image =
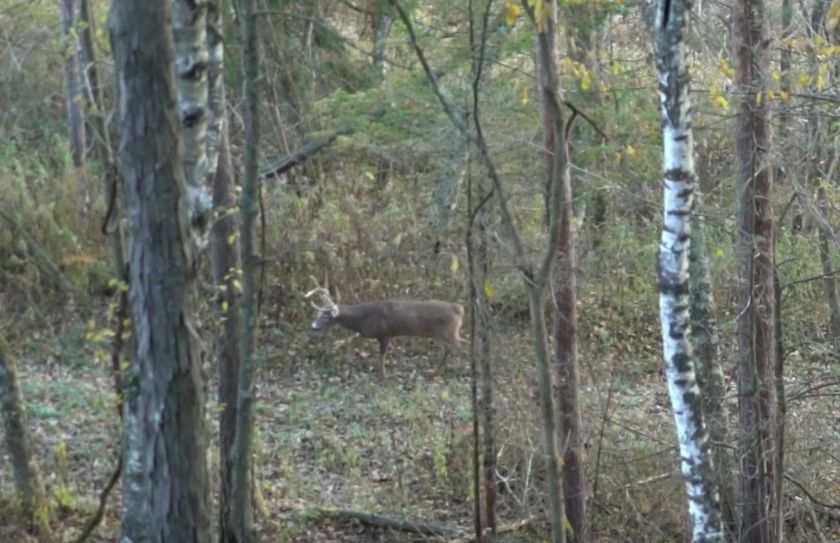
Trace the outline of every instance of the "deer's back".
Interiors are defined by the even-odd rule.
[[[425,301],[411,301],[389,300],[388,301],[368,302],[342,307],[340,313],[345,325],[357,331],[365,337],[379,337],[386,338],[404,335],[426,337],[440,337],[443,331],[452,328],[458,328],[463,317],[463,307],[459,304],[435,300]]]

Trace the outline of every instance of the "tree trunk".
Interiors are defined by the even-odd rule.
[[[373,27],[373,45],[372,58],[373,80],[377,85],[384,80],[387,68],[386,55],[387,43],[394,21],[392,9],[386,1],[380,1],[375,8]]]
[[[704,423],[702,397],[697,383],[691,337],[691,316],[689,312],[689,250],[691,242],[691,215],[694,203],[695,179],[689,86],[689,75],[685,58],[685,39],[691,2],[680,0],[661,0],[657,14],[655,44],[660,94],[664,151],[664,220],[657,261],[657,273],[665,370],[679,444],[682,472],[686,487],[694,542],[724,542],[724,536],[719,509],[718,496],[714,486],[711,455]]]
[[[554,353],[557,377],[556,400],[559,410],[560,433],[559,440],[563,457],[563,478],[565,505],[565,513],[573,530],[575,542],[580,543],[588,540],[586,518],[586,487],[582,460],[583,450],[582,426],[578,395],[579,385],[576,296],[576,257],[573,224],[573,204],[570,169],[568,160],[563,160],[561,171],[555,172],[555,150],[558,144],[565,146],[564,155],[568,156],[568,147],[562,131],[566,128],[556,120],[556,112],[552,107],[552,101],[562,102],[561,88],[547,89],[550,79],[547,75],[548,67],[540,63],[537,67],[537,78],[540,91],[541,119],[547,178],[550,183],[559,182],[560,204],[558,220],[559,232],[554,270],[554,316],[552,330],[554,338]],[[559,73],[556,27],[553,21],[547,21],[544,34],[551,53],[546,59],[554,64],[550,69],[555,73]],[[550,206],[548,190],[545,194],[546,208]]]
[[[692,217],[692,236],[689,251],[690,308],[691,322],[691,340],[697,368],[697,378],[703,402],[704,415],[711,444],[714,483],[717,487],[720,498],[722,521],[733,534],[737,531],[736,523],[735,494],[733,483],[734,459],[729,447],[729,423],[724,401],[726,393],[721,358],[719,337],[704,232],[704,223],[700,204],[701,198],[697,192]]]
[[[221,325],[214,349],[219,375],[220,478],[219,517],[219,541],[223,543],[235,541],[229,515],[230,507],[232,475],[232,451],[236,433],[238,376],[240,361],[240,337],[242,321],[239,304],[239,292],[236,286],[240,267],[237,216],[232,213],[236,208],[236,197],[234,177],[227,138],[227,129],[223,128],[220,150],[213,191],[214,208],[219,215],[212,228],[210,245],[214,284],[216,288],[216,310]]]
[[[82,110],[82,98],[79,65],[78,45],[74,29],[75,23],[75,0],[59,0],[59,4],[63,45],[64,100],[67,111],[68,129],[71,155],[75,167],[80,168],[85,165],[86,139],[84,117]]]
[[[204,245],[204,236],[209,222],[212,203],[206,187],[207,177],[210,168],[207,153],[208,101],[208,81],[207,4],[206,0],[172,0],[172,24],[175,46],[178,107],[181,128],[182,156],[186,179],[188,214],[193,233],[199,245]]]
[[[736,120],[736,171],[739,205],[736,246],[740,263],[739,278],[738,334],[739,356],[739,437],[741,521],[739,539],[748,543],[763,543],[776,541],[774,516],[781,514],[773,480],[778,476],[774,468],[777,420],[773,318],[775,301],[773,282],[773,252],[774,222],[772,204],[773,179],[766,157],[770,150],[770,135],[767,98],[764,87],[769,61],[765,24],[765,9],[763,0],[739,0],[734,6],[733,29],[734,55],[736,62],[736,87],[741,99]]]
[[[551,542],[556,543],[565,543],[566,539],[562,476],[558,451],[552,394],[552,381],[547,344],[548,336],[545,318],[545,284],[541,285],[527,286],[531,324],[531,332],[535,350],[542,430],[549,498],[549,517],[551,528]]]
[[[233,450],[233,466],[231,490],[230,521],[237,543],[254,542],[253,513],[250,502],[251,493],[250,476],[254,418],[253,409],[255,389],[254,383],[255,363],[254,357],[257,313],[256,300],[256,274],[258,262],[254,240],[254,222],[257,212],[258,187],[257,154],[259,139],[259,119],[257,82],[259,73],[258,38],[253,0],[242,0],[240,4],[244,42],[246,121],[245,134],[245,169],[240,204],[241,226],[241,250],[243,287],[242,300],[243,326],[240,346],[241,354],[238,378],[236,432]]]
[[[209,491],[207,468],[207,438],[204,415],[204,386],[191,304],[194,272],[179,140],[172,34],[165,31],[171,19],[170,0],[147,0],[143,2],[115,2],[112,6],[111,21],[119,97],[120,168],[124,181],[123,200],[128,221],[130,294],[133,345],[132,362],[127,374],[124,416],[124,453],[125,463],[121,541],[204,543],[210,540]]]
[[[14,475],[16,488],[25,518],[35,533],[43,535],[48,534],[51,517],[51,507],[36,463],[28,430],[24,403],[18,382],[16,361],[2,337],[0,337],[0,412],[4,420],[6,443]]]

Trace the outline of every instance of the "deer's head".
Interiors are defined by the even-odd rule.
[[[320,286],[314,278],[311,278],[317,287],[306,293],[305,297],[308,298],[315,296],[321,302],[311,302],[314,308],[318,310],[318,315],[311,325],[311,329],[315,331],[321,330],[334,324],[335,320],[339,313],[339,307],[331,298],[328,289]]]

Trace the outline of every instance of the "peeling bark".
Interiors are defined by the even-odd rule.
[[[181,162],[174,67],[174,47],[171,34],[164,31],[171,22],[170,0],[147,0],[143,2],[116,2],[112,5],[111,20],[119,97],[120,169],[124,180],[123,201],[128,220],[130,299],[133,340],[132,361],[125,380],[122,542],[159,542],[170,541],[204,543],[210,540],[209,491],[207,468],[207,438],[204,414],[204,387],[192,309],[193,268],[183,167]]]

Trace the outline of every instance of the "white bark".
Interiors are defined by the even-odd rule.
[[[717,492],[712,485],[712,465],[707,435],[703,419],[700,391],[697,384],[690,334],[688,257],[691,237],[690,219],[694,202],[695,179],[689,93],[689,78],[685,60],[683,38],[691,3],[683,0],[660,0],[657,16],[656,47],[663,129],[664,155],[664,222],[657,265],[663,347],[667,378],[681,456],[681,465],[689,500],[689,509],[695,542],[724,542]]]
[[[212,204],[206,182],[210,166],[207,153],[208,110],[208,53],[206,20],[208,3],[204,0],[172,0],[172,21],[175,43],[178,108],[181,127],[181,135],[189,217],[195,234],[203,245]]]

